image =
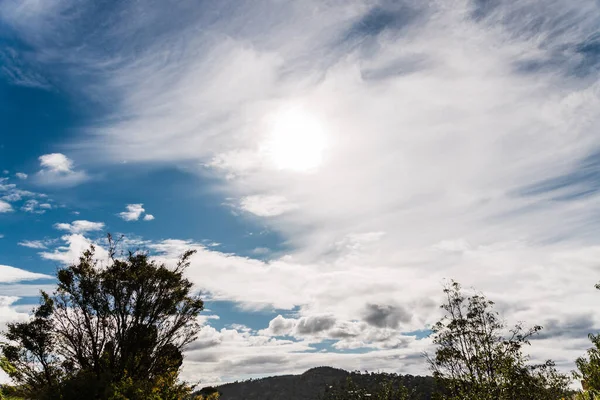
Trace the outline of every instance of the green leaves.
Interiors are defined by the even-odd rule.
[[[190,393],[191,388],[178,382],[179,370],[183,360],[183,348],[194,340],[199,329],[196,316],[203,310],[203,301],[192,293],[193,284],[183,276],[193,252],[185,252],[175,267],[171,268],[150,259],[147,254],[128,252],[124,259],[115,258],[116,251],[109,236],[111,260],[107,265],[99,267],[93,246],[82,254],[78,263],[59,270],[57,274],[58,286],[52,296],[42,292],[40,304],[29,321],[9,324],[5,337],[9,340],[2,345],[4,360],[0,365],[17,383],[23,396],[38,399],[179,399]]]
[[[516,325],[506,333],[506,327],[497,312],[493,310],[494,302],[487,300],[481,293],[468,296],[463,294],[460,284],[454,281],[443,289],[447,299],[441,307],[445,313],[444,317],[434,325],[432,338],[434,343],[438,346],[434,357],[427,357],[433,376],[440,380],[448,391],[446,398],[453,399],[541,399],[560,399],[565,392],[569,382],[567,377],[557,372],[552,361],[537,365],[530,365],[528,357],[522,353],[522,349],[542,328],[537,326],[527,329],[520,324]]]

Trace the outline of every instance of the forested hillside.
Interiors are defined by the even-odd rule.
[[[329,367],[319,367],[311,369],[300,375],[287,375],[227,384],[215,388],[222,394],[220,400],[317,400],[322,398],[327,390],[343,384],[349,378],[360,387],[373,388],[385,381],[392,380],[403,385],[412,392],[411,399],[418,400],[430,400],[434,387],[434,378],[428,377],[405,375],[396,375],[380,373],[366,373],[350,372]]]

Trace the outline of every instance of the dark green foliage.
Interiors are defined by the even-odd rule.
[[[428,357],[429,364],[435,378],[439,380],[448,392],[440,398],[453,399],[485,399],[494,400],[499,399],[546,400],[559,399],[566,395],[569,380],[567,376],[557,372],[552,361],[536,365],[530,364],[528,357],[522,353],[523,346],[530,344],[530,339],[542,329],[539,325],[526,330],[520,323],[506,333],[506,326],[493,309],[494,303],[479,294],[468,297],[462,294],[460,285],[456,281],[444,289],[446,301],[441,307],[445,312],[445,316],[433,328],[433,342],[438,346],[434,357]]]
[[[576,366],[578,371],[573,373],[575,378],[581,380],[583,388],[587,397],[591,399],[596,398],[600,398],[600,334],[590,334],[588,336],[593,346],[587,350],[587,356],[579,357],[576,361]],[[600,290],[600,284],[596,284],[595,287]]]
[[[41,399],[179,399],[190,393],[190,388],[178,382],[179,369],[183,360],[182,349],[195,338],[199,328],[196,317],[203,308],[203,300],[192,294],[193,284],[183,276],[193,252],[186,252],[173,269],[148,259],[147,254],[129,252],[124,259],[114,258],[114,247],[111,241],[111,258],[108,265],[101,267],[96,260],[93,247],[83,253],[78,263],[59,270],[57,291],[51,296],[42,292],[41,303],[29,321],[9,324],[5,335],[8,341],[1,346],[4,356],[1,366],[17,384],[22,397]]]
[[[392,378],[382,380],[376,384],[367,386],[358,384],[349,376],[345,383],[327,388],[323,400],[409,400],[409,391],[400,383]]]

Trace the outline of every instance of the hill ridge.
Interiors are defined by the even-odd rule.
[[[375,387],[383,381],[391,379],[398,382],[415,392],[410,399],[419,400],[430,400],[434,385],[433,377],[427,376],[400,375],[374,372],[368,373],[352,372],[329,366],[318,366],[307,370],[301,374],[292,374],[267,377],[239,382],[229,383],[215,387],[221,394],[221,400],[320,400],[325,393],[326,388],[344,383],[349,376],[360,386],[367,388]]]

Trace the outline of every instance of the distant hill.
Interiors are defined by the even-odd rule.
[[[300,375],[286,375],[226,384],[215,388],[221,393],[221,400],[319,400],[324,394],[327,387],[343,384],[349,376],[359,387],[373,388],[383,381],[391,379],[396,382],[401,383],[414,393],[411,399],[418,400],[430,400],[434,387],[434,381],[432,377],[426,377],[407,375],[398,375],[378,373],[367,373],[350,372],[329,367],[318,367],[309,370]]]

